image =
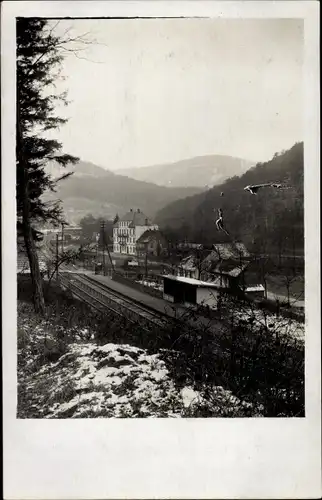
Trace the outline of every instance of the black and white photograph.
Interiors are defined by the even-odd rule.
[[[286,19],[260,20],[189,19],[61,20],[17,18],[17,142],[18,418],[253,417],[304,417],[304,326],[305,320],[302,72],[303,50],[303,20]]]
[[[49,16],[33,14],[15,16],[16,109],[15,114],[15,198],[16,284],[16,419],[40,421],[177,419],[225,421],[304,419],[308,413],[306,394],[308,303],[307,264],[307,165],[306,120],[305,23],[302,17],[178,16]]]

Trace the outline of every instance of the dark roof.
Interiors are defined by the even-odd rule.
[[[209,260],[213,261],[214,260],[235,259],[246,258],[250,258],[250,254],[243,243],[239,242],[235,243],[229,243],[213,244],[213,251],[207,256],[205,260]]]
[[[156,230],[150,229],[148,230],[147,230],[138,238],[137,243],[148,243],[153,238],[165,239],[161,231],[160,230]]]
[[[125,221],[130,222],[135,226],[139,226],[152,225],[152,223],[150,219],[141,211],[132,211],[130,210],[118,220],[121,221]],[[147,220],[148,224],[145,224]]]
[[[228,275],[232,277],[236,277],[240,275],[246,268],[248,266],[249,262],[245,262],[239,263],[235,261],[223,261],[219,263],[218,263],[214,269],[213,268],[212,272],[220,274]]]
[[[238,277],[247,267],[250,263],[250,259],[245,256],[241,258],[237,256],[239,252],[235,253],[224,252],[220,253],[214,251],[206,257],[202,263],[202,273],[209,276],[220,275],[224,275],[232,277]],[[247,251],[243,253],[247,256]],[[233,257],[228,257],[229,254]],[[225,255],[225,258],[222,256]]]

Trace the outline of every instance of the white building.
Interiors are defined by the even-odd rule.
[[[158,225],[152,223],[148,217],[139,209],[135,211],[132,209],[128,212],[115,223],[113,229],[113,252],[123,254],[136,255],[136,242],[145,231],[150,230],[159,230]]]
[[[163,298],[167,301],[174,303],[181,303],[188,307],[197,307],[198,305],[207,306],[212,309],[218,309],[218,302],[220,291],[220,286],[214,283],[206,282],[193,278],[171,275],[163,275]]]

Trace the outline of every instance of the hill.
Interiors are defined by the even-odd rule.
[[[254,162],[247,161],[242,159],[229,156],[217,155],[210,155],[208,156],[200,156],[172,163],[138,168],[131,168],[119,170],[118,173],[140,181],[151,182],[161,186],[184,187],[195,186],[203,188],[220,184],[230,177],[237,175],[241,175],[254,165]]]
[[[79,161],[77,165],[64,168],[60,166],[54,162],[50,162],[46,167],[46,171],[52,176],[56,178],[57,177],[64,174],[69,171],[74,172],[73,177],[78,177],[82,178],[84,177],[101,178],[105,178],[114,174],[109,170],[107,170],[90,162],[86,161]]]
[[[66,169],[61,168],[52,162],[46,169],[49,174],[56,178],[69,171],[74,171],[73,175],[59,183],[56,193],[48,193],[43,197],[47,200],[60,198],[63,203],[65,213],[69,222],[78,224],[81,218],[90,213],[94,216],[103,216],[107,218],[113,218],[116,213],[122,213],[127,211],[131,208],[140,208],[152,218],[164,206],[174,201],[202,191],[200,188],[179,188],[159,186],[152,183],[139,181],[119,175],[88,162],[79,161],[79,163]]]
[[[274,249],[278,251],[287,249],[303,255],[304,235],[304,184],[303,143],[297,143],[290,150],[275,154],[270,161],[258,164],[239,177],[230,178],[226,182],[207,191],[170,204],[159,212],[156,217],[156,222],[173,237],[201,242],[209,244],[220,241],[241,240],[247,245],[262,252]],[[243,188],[250,184],[266,183],[264,182],[282,182],[288,185],[288,189],[267,188],[260,190],[257,196],[252,195]],[[215,223],[218,208],[222,208],[224,216],[224,221],[230,237],[221,232],[217,231]]]

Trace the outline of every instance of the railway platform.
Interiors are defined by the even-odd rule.
[[[201,327],[210,328],[217,334],[220,332],[224,332],[228,329],[221,320],[215,319],[211,319],[198,315],[198,320],[187,317],[188,309],[178,304],[172,304],[163,299],[149,295],[149,294],[125,285],[122,283],[117,282],[106,276],[94,275],[95,279],[99,282],[109,287],[117,292],[124,294],[128,297],[138,301],[144,305],[150,307],[159,312],[167,314],[168,316],[180,319],[184,319],[193,326],[197,326]]]
[[[162,313],[165,313],[170,316],[174,316],[183,314],[187,311],[184,308],[170,303],[160,298],[153,296],[131,287],[118,282],[109,277],[105,276],[96,275],[92,275],[92,278],[106,285],[113,290],[114,290],[136,300],[149,307],[153,308],[153,309]]]

